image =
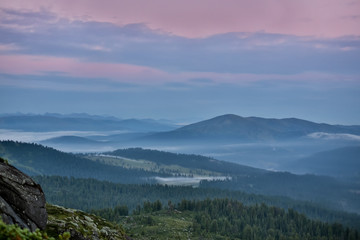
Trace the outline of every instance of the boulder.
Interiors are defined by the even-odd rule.
[[[14,167],[10,165],[4,160],[0,158],[0,215],[5,223],[10,224],[16,224],[23,228],[27,228],[33,231],[37,228],[41,229],[45,229],[47,221],[47,214],[45,206],[46,202],[44,193],[39,184],[35,183],[31,178]]]

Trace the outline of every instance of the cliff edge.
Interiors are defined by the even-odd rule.
[[[4,222],[8,224],[16,224],[22,228],[27,228],[32,231],[38,228],[43,230],[46,227],[48,215],[45,206],[46,202],[44,193],[40,185],[34,182],[31,178],[14,167],[8,164],[6,160],[0,158],[0,215]]]

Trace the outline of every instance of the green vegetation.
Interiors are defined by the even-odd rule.
[[[177,179],[171,183],[166,179],[154,178],[159,177],[164,178],[178,176],[229,176],[228,181],[204,181],[200,184],[200,188],[219,188],[240,191],[257,194],[285,196],[295,199],[307,201],[316,202],[327,208],[360,213],[360,185],[352,182],[343,182],[333,178],[310,175],[297,175],[280,172],[271,172],[222,161],[198,155],[177,154],[160,151],[136,148],[124,149],[102,154],[114,156],[110,158],[95,155],[77,155],[60,152],[54,149],[35,144],[22,143],[10,141],[0,141],[0,156],[8,158],[11,164],[30,175],[52,175],[82,178],[92,178],[126,184],[151,184],[161,182],[171,184],[187,184],[198,185],[200,180],[196,179],[191,183]]]
[[[4,159],[0,157],[0,162],[2,163],[9,164],[7,159]]]
[[[116,222],[118,222],[121,218],[123,216],[127,216],[129,215],[129,211],[127,206],[123,205],[125,206],[116,206],[113,208],[107,208],[98,210],[94,210],[94,209],[90,211],[91,213],[104,218],[107,219],[111,219],[111,221]]]
[[[126,236],[124,230],[120,225],[112,223],[100,217],[77,210],[47,204],[46,208],[48,213],[48,223],[46,229],[43,231],[37,230],[33,232],[27,229],[22,229],[16,225],[10,225],[6,224],[0,219],[0,239],[9,240],[54,240],[85,239],[116,240],[125,240]]]
[[[65,153],[36,144],[31,144],[8,141],[0,141],[0,156],[8,158],[10,163],[32,175],[43,174],[34,178],[42,187],[46,195],[47,201],[51,203],[100,214],[98,209],[108,209],[107,215],[101,215],[107,217],[126,215],[125,205],[129,212],[137,209],[137,205],[141,205],[145,202],[159,200],[162,205],[166,205],[169,200],[175,204],[179,203],[184,199],[191,200],[199,200],[221,198],[227,198],[240,201],[246,206],[256,204],[266,203],[267,205],[296,210],[312,218],[332,223],[337,222],[360,230],[360,215],[334,211],[325,208],[337,209],[341,206],[348,210],[358,212],[360,208],[359,190],[358,186],[338,181],[332,178],[309,175],[301,176],[288,173],[271,172],[220,161],[214,159],[196,155],[176,154],[159,151],[136,148],[121,150],[105,153],[113,157],[105,157],[98,155],[77,155]],[[176,175],[190,175],[193,174],[223,175],[232,177],[225,181],[202,181],[199,188],[152,185],[155,181],[153,177],[157,176],[168,177]],[[258,195],[260,194],[284,196],[305,200],[310,200],[317,203],[295,201],[289,198]],[[118,206],[118,212],[114,213],[109,209]],[[123,183],[141,183],[142,185],[127,185]],[[48,176],[44,175],[60,175],[60,177]]]
[[[45,232],[50,236],[56,236],[64,232],[70,232],[72,237],[82,236],[83,238],[96,239],[116,239],[121,240],[125,239],[125,233],[121,226],[116,224],[111,223],[100,217],[86,213],[81,211],[48,204],[46,207],[48,214],[48,222]]]
[[[90,211],[96,209],[113,208],[117,206],[127,206],[130,212],[145,202],[160,200],[163,205],[167,204],[169,200],[174,203],[180,203],[183,199],[194,200],[202,200],[208,198],[228,198],[237,200],[247,205],[266,203],[268,205],[275,206],[287,209],[291,208],[305,214],[311,218],[329,222],[339,222],[347,226],[351,226],[360,229],[360,215],[329,210],[317,204],[307,202],[297,201],[288,198],[280,197],[275,197],[250,194],[238,191],[234,191],[206,188],[196,188],[180,186],[140,185],[131,185],[119,184],[91,179],[81,179],[51,176],[37,176],[33,179],[41,185],[45,193],[48,202],[54,204],[86,211]]]
[[[256,240],[285,239],[290,240],[294,239],[323,240],[353,240],[360,239],[360,235],[358,231],[354,229],[346,228],[341,225],[336,223],[332,224],[311,220],[307,218],[303,215],[291,209],[286,211],[276,207],[270,207],[264,204],[258,205],[245,206],[240,202],[227,199],[217,199],[211,200],[207,199],[203,201],[192,201],[184,200],[175,206],[171,204],[160,210],[156,207],[158,203],[144,203],[144,206],[137,211],[132,216],[122,217],[121,223],[129,234],[135,238],[143,240],[152,239],[230,239]]]
[[[360,213],[360,195],[355,192],[360,190],[360,185],[347,182],[342,182],[330,177],[310,175],[297,175],[285,172],[268,172],[263,174],[243,176],[239,175],[232,177],[231,181],[221,181],[217,180],[211,181],[202,181],[200,187],[205,188],[217,188],[235,191],[243,191],[251,193],[269,195],[286,196],[295,199],[320,203],[323,206],[331,209],[344,210],[346,211]]]
[[[224,236],[231,239],[285,239],[289,240],[294,239],[360,239],[359,232],[353,229],[344,228],[341,224],[328,224],[307,219],[305,216],[291,209],[287,211],[274,207],[269,207],[263,204],[260,205],[246,206],[239,202],[225,199],[217,199],[212,201],[208,200],[198,202],[184,201],[179,204],[179,210],[184,211],[192,211],[196,212],[195,218],[192,226],[194,232],[206,237],[214,234],[217,236]]]
[[[47,233],[38,229],[37,230],[33,232],[29,231],[29,229],[22,229],[16,225],[9,225],[4,223],[0,217],[0,239],[15,240],[55,240],[55,238],[53,237],[49,237]],[[71,237],[69,232],[64,232],[56,237],[60,240],[67,240]]]
[[[140,159],[132,159],[123,157],[108,155],[83,155],[85,158],[102,163],[108,165],[116,166],[128,169],[134,169],[153,172],[154,173],[162,173],[169,174],[173,176],[221,176],[222,173],[206,170],[194,168],[186,167],[174,164],[171,165],[167,164],[159,163],[152,161]]]
[[[146,240],[179,239],[183,240],[194,239],[202,239],[194,236],[196,235],[191,231],[193,219],[193,214],[189,212],[170,212],[166,210],[163,210],[150,213],[142,213],[138,215],[127,216],[122,218],[120,222],[130,236],[138,240]]]

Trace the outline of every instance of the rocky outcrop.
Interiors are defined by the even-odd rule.
[[[71,236],[70,240],[131,240],[131,238],[127,236],[121,226],[112,223],[105,220],[100,217],[77,210],[73,209],[66,208],[59,206],[48,204],[47,209],[49,216],[47,225],[46,230],[49,236],[57,236],[65,232],[69,232]]]
[[[5,223],[10,224],[16,224],[23,228],[27,228],[33,231],[37,228],[41,229],[45,229],[47,221],[47,214],[45,206],[46,203],[44,194],[40,186],[29,177],[14,167],[8,164],[5,160],[0,158],[0,215]]]

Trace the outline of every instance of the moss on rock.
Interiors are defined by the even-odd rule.
[[[89,214],[79,210],[70,209],[59,206],[47,204],[46,208],[48,213],[48,222],[46,230],[49,236],[57,236],[65,232],[70,232],[71,236],[71,239],[88,240],[117,240],[130,239],[127,238],[123,229],[120,225],[116,225],[111,223],[106,220],[95,215]]]

